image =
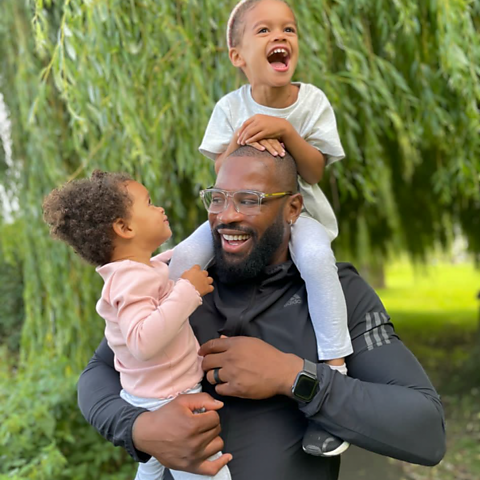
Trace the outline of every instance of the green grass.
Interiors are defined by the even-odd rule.
[[[480,272],[470,264],[451,264],[442,262],[416,268],[405,262],[397,262],[387,269],[386,276],[387,288],[377,290],[395,326],[397,333],[419,359],[439,389],[443,390],[452,384],[452,376],[457,377],[464,363],[469,357],[477,339],[476,332],[478,328],[479,306],[480,302],[476,297],[480,288]]]
[[[415,268],[410,264],[402,262],[393,264],[387,271],[387,288],[378,291],[388,311],[394,316],[399,327],[406,324],[410,327],[420,326],[425,321],[427,326],[436,329],[447,327],[458,327],[472,330],[476,328],[478,314],[479,302],[476,297],[480,289],[480,272],[469,264],[456,264],[440,263]]]
[[[479,345],[479,301],[476,297],[480,289],[480,272],[469,264],[438,263],[416,269],[406,262],[393,263],[386,273],[387,288],[377,290],[391,317],[398,334],[419,359],[436,387],[441,393],[446,412],[448,452],[444,460],[436,468],[427,468],[402,463],[405,478],[409,480],[478,480],[480,476],[480,390],[472,387],[479,384],[478,368],[472,359],[475,345]]]

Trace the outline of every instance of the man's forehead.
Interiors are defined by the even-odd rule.
[[[235,157],[227,157],[223,163],[221,168],[218,174],[215,186],[226,190],[231,190],[246,189],[263,191],[266,187],[271,187],[274,182],[274,162],[268,159],[249,156],[237,156]]]

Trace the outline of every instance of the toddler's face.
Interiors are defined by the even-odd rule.
[[[153,252],[162,244],[171,237],[172,233],[169,224],[167,215],[162,207],[158,207],[152,204],[148,190],[141,184],[135,181],[131,181],[126,184],[128,194],[132,201],[130,209],[130,217],[128,220],[130,226],[135,232],[134,240],[140,248],[144,249],[149,252]]]
[[[295,71],[298,59],[298,46],[297,27],[294,14],[288,5],[277,0],[263,0],[245,13],[242,24],[243,34],[240,44],[230,50],[230,57],[235,66],[242,67],[250,83],[254,87],[262,85],[276,87],[288,85]],[[239,63],[235,65],[235,59],[238,59]]]

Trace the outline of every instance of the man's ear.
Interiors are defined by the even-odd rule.
[[[130,239],[134,237],[135,233],[129,224],[125,219],[120,218],[116,220],[115,220],[113,224],[113,229],[116,235],[121,238],[126,239]]]
[[[232,64],[234,66],[238,68],[243,68],[246,64],[241,54],[237,48],[233,47],[229,49],[229,57]]]
[[[303,197],[299,192],[290,196],[287,204],[287,208],[285,209],[286,219],[287,223],[295,223],[299,216],[302,210],[303,204]]]

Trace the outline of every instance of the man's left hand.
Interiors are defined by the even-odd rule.
[[[202,345],[198,354],[204,357],[202,365],[208,381],[215,386],[216,392],[221,395],[253,399],[264,399],[279,394],[291,396],[291,389],[297,374],[303,369],[303,360],[292,354],[283,353],[272,346],[259,339],[250,337],[224,337],[211,340]],[[217,369],[217,379],[214,378],[213,369]]]

